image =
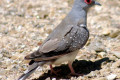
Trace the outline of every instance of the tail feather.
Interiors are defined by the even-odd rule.
[[[34,59],[34,58],[38,57],[40,53],[39,54],[39,50],[38,50],[34,52],[30,54],[29,54],[26,56],[25,57],[26,60]]]
[[[26,78],[28,78],[38,67],[39,66],[40,66],[44,63],[42,62],[34,62],[33,64],[29,66],[28,70],[25,71],[24,74],[21,75],[18,80],[26,80]]]

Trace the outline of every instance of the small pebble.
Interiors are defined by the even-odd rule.
[[[106,53],[104,52],[100,52],[99,54],[98,52],[98,57],[99,55],[102,59]]]
[[[120,58],[120,51],[113,51],[112,53],[118,58]]]
[[[120,34],[120,30],[119,30],[112,32],[110,35],[111,38],[115,38],[116,37]]]
[[[107,80],[113,80],[118,76],[116,74],[112,74],[107,76]]]
[[[0,58],[4,57],[3,56],[3,54],[0,54]]]

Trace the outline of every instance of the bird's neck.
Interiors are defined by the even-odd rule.
[[[80,11],[83,10],[80,5],[76,5],[75,2],[72,8],[74,10],[78,9],[76,10]]]
[[[74,5],[76,6],[73,6],[71,12],[69,12],[73,15],[69,16],[73,18],[71,18],[73,22],[75,22],[79,23],[79,21],[82,22],[81,24],[82,24],[86,25],[87,21],[87,11],[86,11],[79,6],[78,5]],[[83,21],[81,21],[81,20],[82,20]]]

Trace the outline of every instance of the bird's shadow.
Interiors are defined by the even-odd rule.
[[[82,60],[76,60],[72,63],[74,64],[72,65],[76,73],[85,75],[91,72],[91,71],[100,70],[101,68],[101,64],[106,61],[110,61],[109,58],[106,57],[106,58],[101,59],[94,62],[90,61]],[[32,79],[35,80],[44,80],[49,77],[52,78],[56,78],[57,80],[60,79],[70,79],[70,78],[74,76],[72,75],[68,75],[70,74],[70,70],[67,64],[63,64],[63,65],[56,67],[52,68],[56,71],[60,70],[57,74],[59,75],[51,74],[51,73],[50,69],[47,73],[44,73],[43,75],[36,79]]]

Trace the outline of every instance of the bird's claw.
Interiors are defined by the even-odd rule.
[[[60,75],[58,74],[56,74],[62,70],[56,70],[58,71],[53,70],[52,69],[50,74]]]

